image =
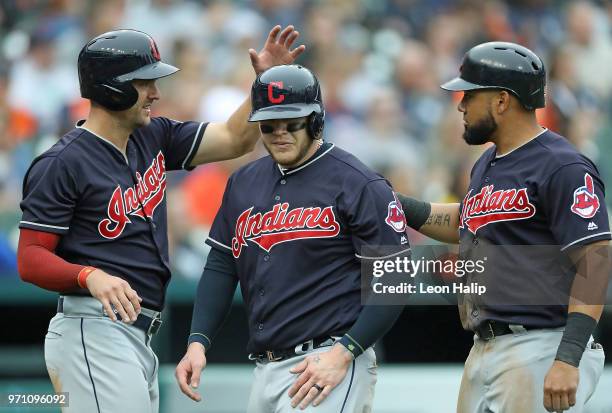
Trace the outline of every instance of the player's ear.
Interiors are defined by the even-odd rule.
[[[508,91],[504,90],[500,90],[494,95],[493,103],[495,108],[495,112],[499,115],[501,115],[508,110],[511,104],[512,95]]]

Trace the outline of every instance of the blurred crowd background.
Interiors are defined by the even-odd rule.
[[[461,97],[441,90],[439,84],[457,75],[463,54],[477,43],[495,40],[519,42],[535,51],[544,61],[548,72],[547,107],[537,112],[542,125],[565,136],[597,164],[609,191],[612,186],[612,1],[512,0],[86,0],[0,0],[0,313],[0,389],[13,389],[17,385],[50,390],[42,356],[42,344],[49,318],[55,313],[55,295],[17,281],[16,256],[22,179],[31,161],[87,115],[89,101],[80,98],[76,66],[79,49],[92,37],[120,27],[145,31],[156,39],[163,60],[181,68],[179,73],[158,81],[163,97],[154,104],[154,114],[181,120],[224,121],[249,94],[254,75],[248,56],[248,48],[260,49],[269,30],[276,24],[296,26],[307,49],[297,62],[311,68],[321,81],[326,112],[325,139],[348,150],[390,180],[396,190],[430,201],[459,201],[466,192],[471,166],[485,148],[467,146],[462,138],[462,118],[456,107]],[[237,160],[202,166],[190,173],[176,172],[168,174],[169,233],[173,273],[164,325],[154,344],[163,366],[159,381],[166,400],[186,401],[177,391],[172,376],[175,363],[182,356],[191,316],[194,289],[208,251],[204,241],[221,201],[227,178],[237,167],[266,154],[260,145],[253,153]],[[454,306],[412,306],[376,348],[383,361],[397,363],[462,363],[470,347],[471,335],[462,331]],[[431,403],[448,399],[452,406],[461,371],[458,364],[441,371],[449,381],[432,378],[434,385],[410,390],[406,386],[428,383],[426,373],[411,366],[397,376],[398,391],[379,399],[392,401],[402,394],[424,402],[420,412],[452,410]],[[244,352],[246,335],[244,310],[233,311],[211,354],[216,363],[247,362]],[[237,379],[250,379],[248,369],[241,376],[223,366],[210,382],[219,384],[221,406],[242,394],[234,389]],[[612,311],[600,321],[600,342],[612,349]],[[599,385],[606,409],[612,405],[609,393],[612,373]],[[381,382],[392,373],[382,375],[378,393],[394,388]],[[182,405],[160,411],[193,411]],[[608,211],[612,211],[612,197],[608,196]],[[414,232],[410,242],[421,241]]]
[[[391,181],[397,190],[432,201],[460,200],[465,192],[471,166],[484,148],[467,146],[460,137],[464,128],[456,107],[459,97],[439,89],[439,84],[456,75],[464,52],[479,42],[495,40],[519,42],[542,56],[548,73],[547,107],[538,112],[541,124],[567,137],[598,165],[608,186],[612,185],[612,166],[608,157],[612,150],[612,40],[611,35],[612,1],[521,0],[517,1],[443,0],[241,0],[230,1],[182,0],[1,0],[0,9],[0,276],[16,277],[15,255],[22,179],[33,157],[47,149],[88,112],[88,101],[80,98],[76,65],[78,52],[87,40],[103,32],[119,28],[139,29],[154,36],[164,60],[182,69],[175,75],[159,81],[163,98],[153,106],[155,114],[182,120],[224,121],[247,95],[254,77],[246,50],[261,47],[271,26],[295,24],[307,49],[297,62],[311,68],[320,78],[326,110],[325,139],[350,151]],[[170,173],[168,189],[171,251],[176,277],[198,278],[207,252],[203,242],[219,205],[227,177],[237,167],[265,153],[260,147],[252,154],[238,160],[199,167],[192,173]]]

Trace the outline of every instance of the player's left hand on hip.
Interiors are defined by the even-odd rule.
[[[335,344],[329,351],[325,352],[312,354],[291,369],[290,372],[299,375],[293,385],[289,390],[289,397],[292,397],[291,406],[295,408],[298,404],[300,409],[305,409],[311,402],[313,406],[319,405],[344,378],[346,375],[348,367],[352,360],[350,353],[340,344]]]
[[[252,65],[256,73],[259,74],[273,66],[288,64],[292,64],[297,57],[305,50],[305,46],[301,45],[291,51],[291,47],[300,34],[291,24],[281,31],[281,26],[277,25],[270,31],[263,48],[258,52],[254,49],[249,49],[249,53]]]
[[[544,407],[550,412],[561,412],[575,405],[576,401],[576,393],[579,381],[579,369],[562,361],[555,360],[551,368],[546,375],[544,383]]]

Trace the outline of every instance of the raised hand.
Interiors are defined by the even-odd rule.
[[[281,33],[281,26],[277,24],[270,32],[262,49],[258,52],[254,49],[249,49],[249,53],[252,65],[256,73],[259,74],[273,66],[288,64],[292,64],[295,60],[305,49],[305,45],[301,45],[291,50],[291,46],[299,36],[299,32],[295,30],[294,25],[288,25]]]

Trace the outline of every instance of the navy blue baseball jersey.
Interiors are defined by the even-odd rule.
[[[112,143],[79,126],[66,134],[51,148],[33,161],[24,180],[21,208],[24,213],[19,227],[61,234],[61,239],[55,253],[70,263],[96,267],[110,274],[125,279],[143,300],[143,306],[161,311],[164,303],[165,290],[170,277],[168,250],[166,204],[166,170],[188,169],[202,139],[207,123],[180,122],[164,118],[153,118],[148,126],[135,130],[129,138],[125,155]],[[83,289],[80,294],[89,293]]]
[[[497,156],[495,146],[486,150],[473,167],[469,189],[461,205],[460,228],[461,250],[466,251],[480,243],[492,246],[554,246],[556,251],[563,251],[600,240],[607,240],[611,237],[604,197],[604,185],[594,164],[578,152],[565,138],[545,129],[541,134],[522,146],[502,156]],[[496,303],[511,304],[527,292],[533,297],[548,297],[552,291],[537,291],[551,286],[550,277],[559,277],[554,282],[555,288],[567,289],[563,293],[568,296],[572,278],[564,280],[563,275],[567,268],[562,261],[548,257],[531,257],[517,256],[512,258],[509,270],[496,274],[495,262],[488,262],[497,278],[488,283],[496,289],[495,303],[488,302],[486,307],[471,312],[471,325],[474,326],[487,319],[538,327],[554,327],[566,324],[567,308],[561,305],[538,305],[547,303],[538,302],[528,303],[533,305],[496,305]]]
[[[388,246],[399,252],[409,250],[404,215],[388,182],[365,166],[352,155],[330,144],[324,144],[310,160],[295,169],[284,171],[268,156],[253,162],[235,172],[229,179],[221,206],[206,242],[212,247],[233,255],[244,301],[247,308],[250,338],[247,348],[251,353],[290,347],[310,339],[330,335],[343,335],[355,322],[361,311],[360,254],[362,247]]]

